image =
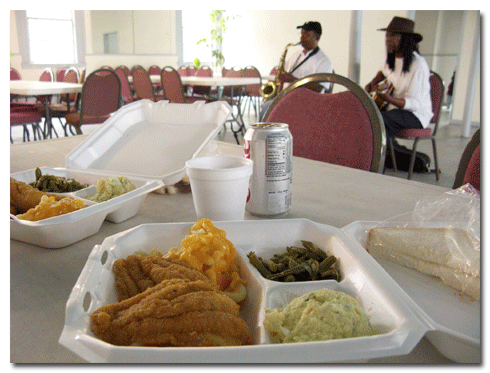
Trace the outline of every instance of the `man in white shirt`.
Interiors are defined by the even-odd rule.
[[[306,76],[317,73],[333,73],[332,62],[318,46],[319,41],[322,33],[322,28],[319,22],[310,21],[298,26],[297,29],[301,29],[301,34],[300,43],[302,47],[286,56],[286,60],[283,74],[278,75],[277,79],[282,83],[283,89],[298,80]],[[329,88],[330,83],[322,83],[307,87],[313,90],[319,92]],[[272,102],[271,100],[264,103],[261,114],[261,119]]]
[[[379,29],[386,32],[385,42],[387,49],[387,56],[386,63],[373,79],[364,88],[369,92],[376,91],[379,99],[388,103],[387,109],[381,111],[385,126],[387,138],[395,136],[400,130],[408,128],[422,129],[427,127],[433,115],[430,91],[430,70],[426,61],[418,52],[418,44],[422,39],[422,35],[414,32],[414,21],[399,17],[394,17],[386,29]],[[391,92],[382,92],[377,88],[379,83],[386,79],[393,88]]]

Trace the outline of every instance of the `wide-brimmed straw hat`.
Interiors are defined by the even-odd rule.
[[[420,42],[423,38],[420,34],[414,32],[414,28],[415,24],[412,20],[396,16],[395,16],[386,28],[382,29],[378,29],[378,31],[389,31],[394,33],[405,34],[410,34],[414,36],[416,43]]]

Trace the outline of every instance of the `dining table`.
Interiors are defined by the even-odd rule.
[[[173,194],[150,193],[143,203],[137,215],[130,219],[117,224],[105,221],[97,233],[66,247],[58,249],[50,249],[10,239],[10,363],[85,363],[83,359],[60,344],[59,339],[65,323],[65,306],[72,290],[94,247],[101,244],[106,238],[141,225],[159,223],[196,222],[196,216],[191,193],[180,192]],[[448,191],[447,188],[297,157],[293,157],[293,200],[290,212],[280,219],[306,219],[334,227],[341,228],[356,221],[383,221],[397,215],[412,212],[417,202],[426,197],[437,197]],[[90,134],[10,145],[10,172],[14,173],[41,167],[64,167],[66,155],[82,143]],[[409,354],[401,356],[390,356],[370,359],[367,363],[382,364],[450,364],[454,362],[441,354],[427,338],[423,337]],[[206,145],[199,155],[228,155],[243,156],[243,146],[220,141],[217,137]],[[264,220],[268,219],[245,213],[245,220]]]
[[[82,90],[83,84],[79,83],[56,82],[21,80],[10,80],[10,94],[12,94],[26,97],[43,96],[44,100],[43,104],[45,109],[45,121],[44,138],[52,138],[53,134],[53,130],[52,119],[49,106],[53,95],[76,93],[80,93]]]

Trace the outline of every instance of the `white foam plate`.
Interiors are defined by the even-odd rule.
[[[231,111],[231,107],[226,102],[222,101],[207,103],[200,101],[190,104],[171,104],[167,101],[154,102],[147,100],[141,100],[124,106],[115,113],[75,149],[66,156],[66,167],[76,169],[90,169],[119,172],[129,175],[162,180],[165,185],[173,185],[182,179],[185,174],[185,162],[199,154],[206,144],[218,134]]]
[[[408,354],[431,327],[425,320],[425,315],[357,242],[339,229],[305,220],[306,219],[224,222],[214,222],[217,227],[226,231],[228,239],[234,243],[238,253],[241,276],[247,281],[248,295],[241,307],[241,315],[248,324],[253,336],[253,346],[225,347],[182,348],[168,347],[114,346],[95,338],[91,331],[90,314],[102,306],[117,301],[112,265],[115,260],[126,257],[136,251],[150,251],[154,246],[164,254],[173,246],[178,247],[193,223],[157,224],[145,224],[105,239],[102,244],[94,247],[67,302],[65,325],[59,340],[61,344],[89,362],[126,363],[305,363],[365,361],[370,358]],[[317,342],[286,344],[270,344],[268,336],[263,326],[265,308],[281,307],[295,297],[320,288],[342,291],[354,297],[366,312],[377,334],[373,336]],[[246,254],[252,251],[265,258],[286,250],[286,246],[301,245],[301,240],[308,240],[337,257],[342,277],[340,283],[332,280],[296,283],[281,283],[264,279],[249,262]]]
[[[458,291],[446,285],[438,277],[426,275],[415,270],[386,260],[380,260],[379,263],[424,312],[429,316],[433,323],[434,330],[428,332],[427,337],[436,348],[444,355],[450,359],[463,363],[481,363],[481,303],[466,297],[462,297]],[[380,222],[355,222],[342,228],[365,248],[368,232],[372,227],[379,226]],[[396,221],[389,224],[396,227]]]
[[[85,208],[66,214],[38,221],[10,220],[10,235],[12,239],[48,248],[60,248],[72,244],[98,232],[104,220],[116,223],[124,221],[136,215],[145,199],[149,193],[162,187],[164,183],[160,180],[145,179],[131,176],[127,177],[135,184],[136,189],[125,194],[100,203],[94,202],[84,197],[96,195],[95,185],[98,179],[124,175],[108,172],[103,172],[92,170],[72,170],[64,168],[55,168],[39,167],[43,175],[48,174],[68,178],[72,178],[83,184],[89,184],[89,187],[70,193],[61,193],[64,195],[83,200],[86,206]],[[10,175],[18,181],[22,181],[28,184],[36,181],[34,169],[21,172]]]

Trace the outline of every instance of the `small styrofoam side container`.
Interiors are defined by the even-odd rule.
[[[68,178],[73,178],[83,184],[88,183],[89,187],[74,192],[61,194],[72,198],[81,199],[85,202],[86,207],[82,209],[66,214],[38,221],[10,220],[10,237],[16,240],[47,248],[61,248],[77,242],[98,232],[105,219],[114,223],[119,223],[136,215],[148,194],[162,187],[164,183],[160,180],[154,180],[135,177],[128,178],[136,185],[136,189],[120,196],[99,203],[88,200],[84,197],[95,195],[96,191],[95,184],[98,179],[122,175],[92,170],[73,170],[62,168],[54,168],[40,167],[42,174],[46,174]],[[11,177],[28,184],[35,181],[35,169],[12,174]]]

